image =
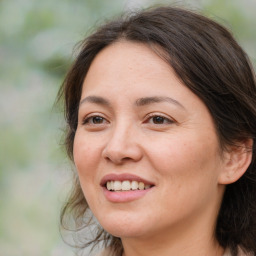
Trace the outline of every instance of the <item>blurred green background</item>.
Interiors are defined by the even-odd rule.
[[[98,22],[122,12],[161,3],[173,3],[173,1],[127,0],[43,0],[0,0],[0,256],[64,256],[74,255],[73,250],[62,242],[59,232],[59,212],[70,183],[70,165],[60,144],[61,138],[61,130],[64,124],[61,110],[54,107],[54,102],[59,87],[72,60],[72,54],[74,45],[85,36],[87,31]],[[237,39],[247,52],[255,66],[256,62],[256,0],[197,0],[174,2],[178,5],[202,10],[206,15],[215,19],[230,28]]]

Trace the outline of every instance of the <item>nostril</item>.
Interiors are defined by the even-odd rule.
[[[115,139],[110,140],[108,144],[105,147],[102,152],[102,156],[108,161],[110,161],[116,164],[122,164],[128,161],[139,161],[142,157],[143,154],[140,146],[135,142],[131,140],[122,138],[122,139],[117,138],[117,134],[115,138]]]
[[[129,157],[120,157],[116,155],[115,156],[111,155],[113,156],[106,156],[105,159],[110,162],[112,162],[116,164],[121,165],[128,161],[130,161],[133,159]]]

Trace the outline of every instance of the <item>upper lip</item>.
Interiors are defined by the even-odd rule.
[[[105,186],[108,181],[135,181],[142,182],[146,185],[154,185],[153,183],[147,180],[136,175],[131,174],[127,173],[120,174],[116,174],[112,173],[114,174],[109,174],[104,176],[101,180],[100,184],[101,186]]]

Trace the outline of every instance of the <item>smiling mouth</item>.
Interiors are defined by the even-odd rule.
[[[153,185],[147,184],[143,183],[145,182],[138,181],[132,180],[134,181],[125,180],[123,181],[114,180],[110,181],[107,181],[105,185],[108,191],[116,192],[116,191],[120,192],[123,191],[127,191],[134,190],[132,191],[139,190],[144,190],[149,189],[154,186]]]

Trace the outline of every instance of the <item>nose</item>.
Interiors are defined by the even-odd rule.
[[[106,160],[118,165],[122,165],[126,162],[132,161],[135,162],[139,161],[142,157],[143,156],[142,151],[142,149],[138,142],[138,134],[136,131],[136,127],[135,129],[130,126],[120,125],[111,131],[111,135],[107,142],[107,143],[102,153],[103,156]]]

